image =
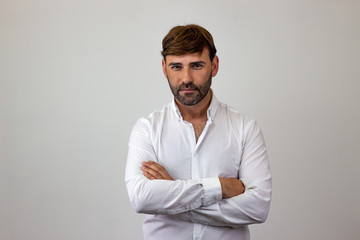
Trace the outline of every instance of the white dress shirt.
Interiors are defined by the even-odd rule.
[[[208,119],[206,125],[197,142],[192,124],[184,120],[174,100],[168,105],[144,118],[139,119],[131,132],[125,178],[127,188],[131,204],[137,212],[147,214],[143,226],[143,233],[144,239],[158,240],[185,240],[196,239],[217,240],[224,239],[228,240],[237,239],[246,240],[250,239],[248,224],[265,222],[268,214],[271,196],[271,175],[264,140],[258,124],[244,115],[219,102],[214,95],[207,111]],[[146,178],[140,168],[143,161],[155,161],[164,167],[175,180],[150,180]],[[221,185],[218,177],[234,177],[241,180],[245,186],[245,192],[232,198],[222,199]]]

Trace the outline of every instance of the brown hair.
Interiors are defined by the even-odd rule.
[[[177,56],[192,53],[201,53],[205,47],[208,47],[209,51],[210,58],[211,62],[216,54],[216,50],[212,36],[206,29],[198,25],[192,24],[181,26],[176,26],[170,30],[168,34],[164,38],[162,42],[163,50],[161,53],[165,60],[167,55],[175,55]]]

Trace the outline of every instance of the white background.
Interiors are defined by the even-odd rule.
[[[143,216],[135,213],[130,206],[124,184],[124,173],[129,132],[137,119],[168,103],[171,99],[171,94],[161,70],[161,41],[170,28],[177,24],[196,23],[207,28],[213,35],[220,60],[220,72],[213,80],[213,89],[219,100],[226,103],[258,120],[266,139],[273,177],[273,199],[268,222],[251,227],[252,239],[289,240],[358,240],[360,235],[359,179],[360,161],[360,13],[360,2],[348,0],[297,0],[181,1],[61,0],[0,0],[0,135],[0,240],[91,240],[140,239]]]

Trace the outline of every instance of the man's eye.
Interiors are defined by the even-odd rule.
[[[180,70],[181,68],[181,66],[174,65],[170,67],[172,68],[170,69],[175,70]]]
[[[204,65],[202,64],[195,64],[194,63],[193,68],[198,70],[203,68]]]

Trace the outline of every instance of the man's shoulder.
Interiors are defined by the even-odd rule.
[[[146,124],[152,124],[155,122],[159,122],[159,121],[167,116],[171,113],[172,109],[171,103],[170,103],[168,104],[167,104],[144,116],[137,120]]]
[[[243,119],[248,119],[249,117],[248,115],[229,105],[225,103],[218,101],[218,110],[221,114],[225,114],[230,117],[234,118]]]
[[[251,125],[256,124],[256,120],[252,118],[248,115],[246,113],[242,112],[235,108],[227,104],[220,102],[219,101],[217,113],[218,112],[223,117],[229,118],[228,119],[228,121],[232,122],[232,124],[244,127]]]

